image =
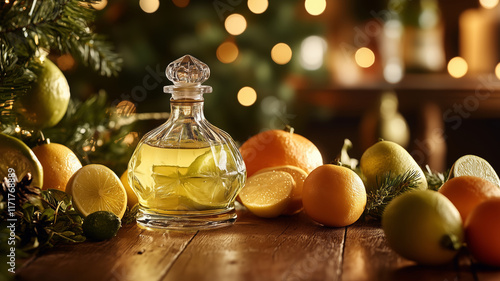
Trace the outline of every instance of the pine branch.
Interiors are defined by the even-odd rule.
[[[37,78],[32,71],[18,64],[18,58],[14,52],[12,47],[9,47],[0,36],[0,123],[5,123],[12,122],[14,118],[12,112],[12,108],[15,97],[25,94],[27,90],[31,87],[31,83]]]
[[[415,189],[418,186],[421,179],[417,171],[412,170],[392,178],[390,172],[386,174],[382,177],[380,183],[377,178],[377,188],[367,193],[367,203],[365,211],[366,218],[380,220],[384,210],[391,200],[405,192]]]
[[[50,50],[55,49],[62,53],[70,53],[80,60],[85,64],[104,76],[116,75],[121,70],[122,60],[117,54],[113,52],[110,44],[105,41],[103,37],[94,34],[89,24],[94,20],[94,10],[87,3],[93,3],[97,1],[61,0],[27,0],[23,1],[15,1],[6,11],[4,16],[1,20],[0,34],[9,46],[16,46],[15,50],[22,63],[35,56],[40,48]]]

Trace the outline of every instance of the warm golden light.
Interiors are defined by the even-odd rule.
[[[235,43],[231,42],[224,42],[218,47],[216,51],[216,55],[219,61],[223,63],[231,63],[235,61],[238,56],[239,52],[238,48]]]
[[[305,8],[307,12],[311,15],[316,16],[321,14],[325,11],[326,7],[326,0],[306,0],[305,3]]]
[[[268,7],[268,0],[248,0],[247,4],[250,11],[256,14],[260,14],[266,11]]]
[[[257,95],[256,91],[252,88],[247,86],[240,89],[237,95],[238,102],[242,105],[245,106],[249,106],[253,105],[256,101],[257,99]]]
[[[101,0],[101,1],[94,3],[91,4],[93,8],[97,10],[101,10],[105,8],[108,2],[107,0]]]
[[[274,62],[281,65],[287,64],[291,59],[292,57],[292,51],[290,47],[287,44],[283,43],[278,43],[272,48],[271,53],[271,57]]]
[[[157,11],[159,7],[160,3],[160,1],[158,0],[140,0],[139,3],[140,7],[144,12],[149,13],[153,13]]]
[[[495,68],[495,73],[496,77],[500,80],[500,63],[498,63]]]
[[[247,24],[246,20],[242,15],[238,14],[231,14],[226,18],[225,23],[225,28],[228,33],[232,35],[238,35],[242,34],[245,30],[247,26]]]
[[[135,104],[127,100],[123,100],[116,105],[116,113],[120,116],[129,116],[134,113],[135,113],[136,109],[136,108]]]
[[[466,61],[462,58],[460,57],[453,57],[449,62],[447,67],[450,75],[455,78],[460,78],[464,76],[467,73],[468,69],[468,65]]]
[[[359,66],[363,68],[367,68],[373,65],[375,61],[375,55],[371,49],[365,47],[361,47],[363,48],[358,49],[355,54],[355,60],[358,65]]]
[[[325,54],[327,50],[327,44],[325,40],[321,37],[313,35],[308,37],[303,40],[301,44],[300,53],[299,57],[301,66],[305,69],[310,70],[317,70],[323,65],[324,61]]]
[[[172,0],[173,4],[178,7],[183,8],[187,7],[190,1],[191,0]]]
[[[498,5],[499,1],[500,0],[479,0],[480,5],[485,8],[488,9],[492,9],[496,7]]]

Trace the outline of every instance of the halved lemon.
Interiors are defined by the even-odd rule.
[[[89,164],[78,170],[71,178],[65,190],[72,196],[74,206],[78,212],[85,216],[98,211],[108,211],[113,213],[121,219],[125,212],[127,204],[127,196],[126,191],[121,181],[113,171],[107,167],[99,164]]]
[[[295,184],[293,177],[289,173],[282,171],[269,171],[253,175],[247,179],[247,183],[240,192],[239,195],[241,201],[246,208],[256,216],[267,218],[278,217],[288,207]]]
[[[31,185],[42,188],[43,182],[43,169],[41,164],[31,149],[19,139],[2,133],[0,133],[0,180],[9,175],[9,173],[15,173],[19,182],[29,172],[32,176],[32,181]]]
[[[281,171],[289,173],[293,178],[295,182],[295,185],[292,191],[291,198],[287,208],[284,210],[283,214],[287,215],[291,215],[295,214],[299,212],[303,209],[302,198],[302,194],[303,184],[308,175],[304,170],[298,167],[290,165],[285,165],[283,166],[279,166],[267,168],[260,170],[255,174],[271,171]]]

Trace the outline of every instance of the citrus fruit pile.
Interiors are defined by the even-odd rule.
[[[20,140],[14,137],[0,133],[0,174],[2,178],[7,177],[14,173],[19,181],[30,172],[32,176],[31,186],[45,190],[53,189],[71,195],[73,207],[85,218],[83,227],[87,238],[94,240],[108,239],[114,236],[120,225],[120,221],[126,210],[128,201],[131,208],[137,202],[137,197],[127,196],[127,192],[122,182],[113,171],[103,165],[91,164],[82,167],[80,160],[72,150],[62,144],[52,143],[48,139],[43,141],[31,149]]]
[[[289,130],[268,130],[251,137],[241,145],[240,149],[247,171],[248,181],[240,192],[238,198],[251,212],[258,216],[270,218],[282,215],[292,215],[299,212],[303,209],[302,197],[305,179],[311,171],[323,164],[322,155],[316,146],[308,139],[288,129]]]
[[[469,155],[461,158],[454,164],[450,177],[437,191],[429,190],[417,190],[411,191],[397,197],[389,203],[384,212],[382,219],[382,226],[388,242],[393,249],[402,256],[422,264],[437,265],[451,262],[462,247],[467,247],[474,258],[483,263],[494,266],[500,266],[500,242],[498,235],[500,228],[500,187],[495,184],[496,173],[486,161],[476,156]],[[475,173],[478,167],[488,167]],[[478,161],[484,164],[478,166]]]

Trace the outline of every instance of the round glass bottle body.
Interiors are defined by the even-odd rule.
[[[140,208],[137,220],[139,224],[146,227],[174,229],[198,229],[215,228],[230,225],[236,220],[234,205],[235,198],[245,182],[246,172],[243,160],[233,140],[228,134],[209,123],[203,115],[203,99],[176,99],[172,98],[171,103],[171,115],[167,122],[145,135],[138,145],[129,163],[129,182],[139,198]]]

